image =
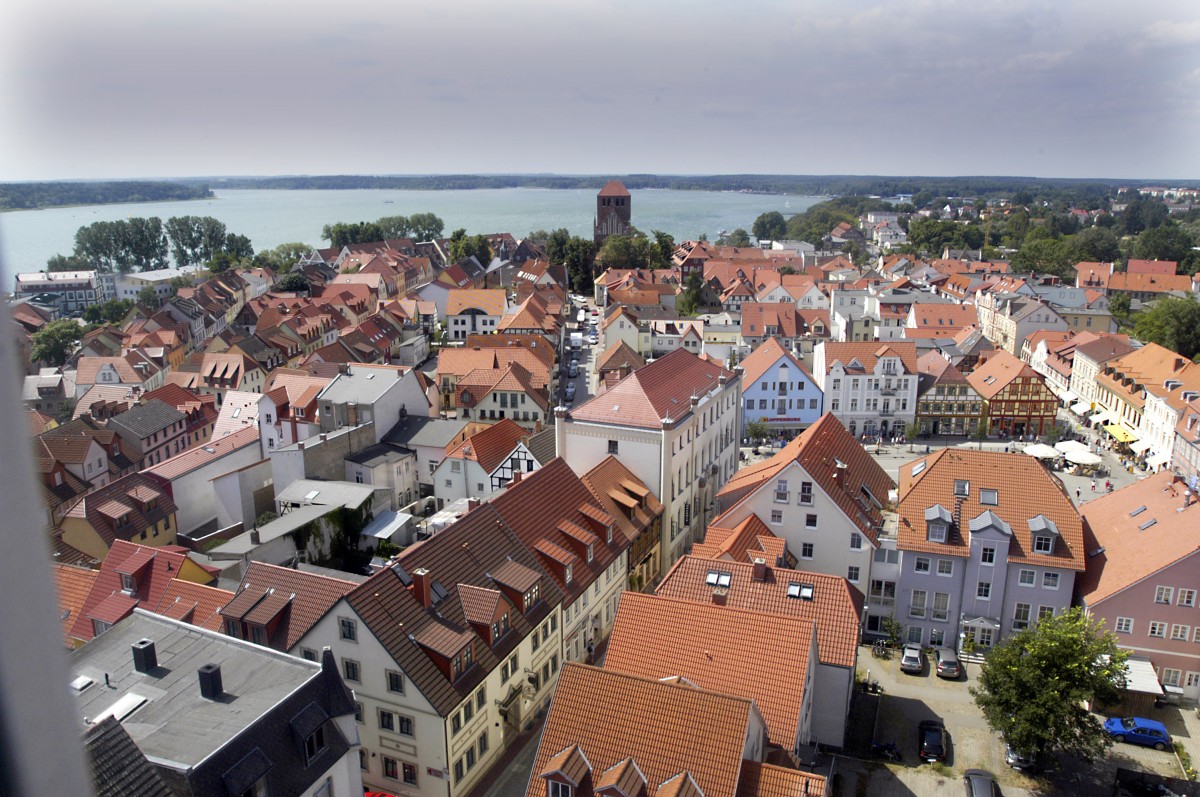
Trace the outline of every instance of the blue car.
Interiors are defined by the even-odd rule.
[[[1108,718],[1104,724],[1105,731],[1117,742],[1128,742],[1151,747],[1157,750],[1164,750],[1172,746],[1172,740],[1165,726],[1160,721],[1138,717]]]

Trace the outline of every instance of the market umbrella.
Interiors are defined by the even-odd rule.
[[[1023,453],[1039,459],[1053,459],[1063,455],[1061,452],[1050,446],[1045,444],[1038,443],[1026,446],[1023,450]]]
[[[1084,444],[1074,440],[1065,440],[1058,443],[1054,446],[1055,449],[1065,454],[1071,451],[1088,451],[1088,447]]]
[[[1099,465],[1102,461],[1099,456],[1088,451],[1070,451],[1065,454],[1065,459],[1072,463],[1080,465],[1089,466]]]

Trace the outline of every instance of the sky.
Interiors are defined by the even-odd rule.
[[[6,5],[0,48],[0,181],[60,179],[302,174],[545,173],[999,175],[1200,179],[1200,2],[1190,0],[1010,0],[972,3],[959,0],[741,0],[425,0],[418,2],[278,0],[16,0]]]

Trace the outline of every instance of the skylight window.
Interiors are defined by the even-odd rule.
[[[1129,517],[1135,517],[1146,511],[1146,506],[1142,505],[1130,512]]]
[[[1157,523],[1156,518],[1152,518],[1139,525],[1139,530],[1145,530],[1151,527]]]
[[[725,587],[729,587],[731,583],[731,572],[711,570],[707,572],[706,580],[706,584],[710,586]]]
[[[927,465],[927,462],[923,460],[913,467],[911,475],[915,477],[924,471]]]

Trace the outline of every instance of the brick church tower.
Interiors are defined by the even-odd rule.
[[[631,194],[619,180],[609,180],[597,195],[597,207],[594,222],[594,241],[598,248],[604,241],[609,235],[630,235],[633,230],[631,223]]]

